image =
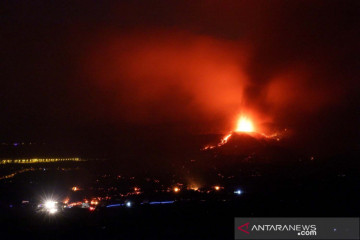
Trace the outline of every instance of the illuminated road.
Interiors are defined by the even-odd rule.
[[[85,161],[80,158],[29,158],[27,159],[4,159],[0,161],[0,164],[25,164],[42,163],[49,163],[56,162],[75,161]]]

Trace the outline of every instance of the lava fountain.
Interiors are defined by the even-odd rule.
[[[249,118],[243,116],[241,117],[240,117],[237,123],[237,128],[236,126],[235,132],[254,132],[254,126],[252,122]]]
[[[208,145],[201,149],[203,150],[207,150],[212,149],[218,147],[220,147],[228,142],[233,135],[233,133],[243,133],[250,134],[253,136],[262,136],[266,138],[272,138],[277,137],[277,134],[272,134],[274,135],[268,136],[263,133],[258,133],[256,129],[255,128],[253,121],[249,117],[242,115],[238,120],[235,129],[223,137],[220,142],[216,145]]]

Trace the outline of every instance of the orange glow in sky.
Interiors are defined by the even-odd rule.
[[[252,122],[249,118],[245,117],[241,116],[243,117],[240,117],[237,123],[236,130],[234,131],[239,132],[254,132],[254,127]]]

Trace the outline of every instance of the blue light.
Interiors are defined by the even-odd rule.
[[[130,206],[132,205],[130,201],[128,202],[126,202],[126,206],[128,207],[132,207]]]
[[[170,204],[175,202],[173,201],[157,201],[159,202],[153,201],[155,202],[150,202],[148,203],[152,205],[155,204]]]
[[[122,206],[125,204],[114,204],[106,206],[106,208],[115,207]]]
[[[241,195],[243,193],[242,190],[239,189],[233,192],[237,195]]]

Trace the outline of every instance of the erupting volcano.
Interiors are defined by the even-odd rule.
[[[235,129],[229,133],[222,137],[219,143],[215,145],[207,145],[201,150],[208,150],[213,149],[217,147],[220,147],[226,144],[233,136],[235,134],[239,135],[244,134],[252,138],[259,139],[275,139],[276,141],[280,141],[279,134],[277,133],[271,135],[267,135],[256,130],[255,125],[252,119],[251,119],[247,116],[241,115],[243,116],[240,116],[237,122]]]

